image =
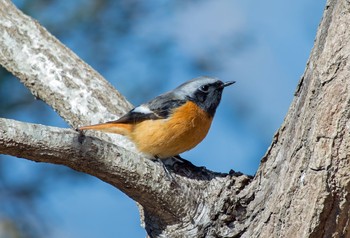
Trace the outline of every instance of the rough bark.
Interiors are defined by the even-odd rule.
[[[330,0],[327,4],[305,72],[299,83],[291,106],[283,124],[276,134],[273,143],[264,157],[254,180],[247,189],[247,193],[254,193],[255,199],[249,204],[248,209],[249,218],[246,222],[248,228],[242,237],[272,237],[301,237],[350,237],[348,227],[349,219],[349,173],[350,169],[349,132],[350,124],[349,119],[350,101],[349,80],[350,76],[349,67],[350,39],[350,5],[349,1],[343,0],[338,1]]]
[[[97,177],[121,190],[142,206],[144,211],[142,216],[146,230],[151,237],[348,237],[350,176],[349,135],[350,126],[349,115],[350,94],[349,90],[350,16],[350,3],[346,0],[329,0],[327,4],[305,72],[299,83],[291,106],[283,124],[276,134],[271,145],[263,159],[254,179],[238,173],[224,174],[216,173],[185,163],[170,161],[170,168],[176,182],[171,184],[160,165],[142,157],[125,138],[97,133],[84,136],[72,130],[25,123],[4,119],[0,119],[0,152],[40,162],[61,164]],[[0,63],[19,78],[35,95],[49,104],[73,127],[115,118],[130,108],[130,104],[99,75],[83,62],[36,22],[16,9],[10,1],[0,0]]]

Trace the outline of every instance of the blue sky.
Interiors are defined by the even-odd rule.
[[[183,157],[200,166],[205,166],[213,171],[227,172],[231,169],[254,175],[262,157],[270,143],[275,132],[281,124],[291,102],[295,88],[304,70],[316,34],[316,30],[326,1],[297,0],[288,2],[278,1],[189,1],[178,5],[173,2],[157,0],[149,3],[151,10],[142,20],[134,23],[128,35],[117,42],[112,38],[105,38],[108,48],[108,63],[103,66],[97,65],[89,50],[92,46],[87,44],[83,29],[74,29],[69,37],[64,37],[60,39],[94,67],[135,105],[150,99],[162,92],[170,90],[187,80],[202,75],[208,75],[218,77],[224,81],[236,80],[236,84],[226,89],[209,134],[201,144],[191,151],[184,153]],[[39,206],[41,212],[46,214],[48,221],[53,224],[54,230],[50,237],[145,237],[145,232],[140,226],[139,215],[135,203],[119,191],[97,179],[90,177],[87,183],[67,183],[59,181],[51,181],[49,192],[42,197]],[[58,25],[63,15],[59,12],[68,7],[63,4],[39,15],[39,21],[56,16]],[[37,116],[29,117],[30,111],[20,111],[12,118],[36,122]],[[144,44],[156,52],[158,45],[167,44],[166,50],[151,58],[145,49]],[[14,166],[29,168],[39,165],[23,160],[13,160]],[[67,126],[52,112],[48,124],[64,127]],[[111,7],[105,17],[108,23],[108,14],[116,14],[117,10]],[[193,62],[196,62],[209,67],[193,67]],[[84,8],[85,1],[80,1],[80,8]]]

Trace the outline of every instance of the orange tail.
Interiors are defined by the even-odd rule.
[[[100,124],[92,125],[88,126],[84,126],[77,129],[80,130],[96,130],[105,132],[110,133],[114,133],[124,135],[129,135],[132,129],[132,125],[128,124],[118,123],[104,123]]]

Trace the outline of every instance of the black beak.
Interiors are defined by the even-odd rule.
[[[237,82],[235,81],[230,81],[223,83],[220,88],[223,88],[231,85]]]

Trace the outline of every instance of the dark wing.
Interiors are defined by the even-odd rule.
[[[148,102],[139,106],[134,108],[122,117],[115,121],[107,122],[110,123],[126,123],[124,124],[133,123],[137,123],[146,120],[150,120],[164,119],[168,117],[172,112],[176,108],[184,104],[187,101],[178,99],[171,92],[159,96]]]
[[[111,121],[108,123],[124,123],[126,124],[131,123],[135,123],[140,122],[146,120],[152,119],[153,120],[158,119],[162,119],[159,117],[154,113],[150,111],[151,112],[144,113],[147,111],[145,110],[144,110],[145,112],[139,112],[142,110],[138,110],[142,106],[138,106],[130,111],[126,114],[117,120],[115,121]]]
[[[144,105],[146,106],[158,116],[163,119],[168,117],[173,111],[175,109],[186,103],[186,100],[182,99],[180,99],[175,95],[171,92],[167,93],[159,96],[145,104]]]

